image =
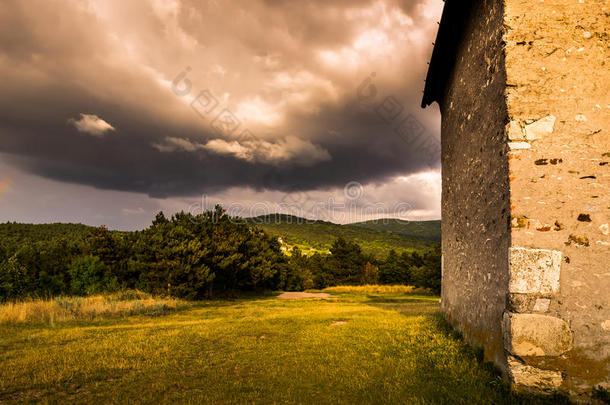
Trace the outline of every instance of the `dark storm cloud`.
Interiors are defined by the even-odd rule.
[[[115,190],[143,192],[156,197],[183,196],[217,192],[233,187],[291,191],[339,186],[353,180],[363,183],[380,183],[398,175],[421,172],[437,165],[436,151],[422,137],[436,136],[438,122],[432,113],[418,110],[426,59],[436,24],[431,23],[438,5],[421,2],[322,1],[294,2],[275,0],[239,2],[182,2],[4,1],[0,7],[0,72],[4,79],[0,84],[0,149],[12,165],[52,179]],[[214,112],[200,116],[188,104],[204,89],[219,102]],[[241,122],[233,133],[215,131],[213,120],[225,108]],[[170,84],[187,65],[191,93],[180,98]],[[395,96],[392,112],[380,105],[389,96]],[[412,126],[398,128],[406,117]],[[245,128],[253,135],[240,135]],[[391,117],[400,109],[399,119]]]

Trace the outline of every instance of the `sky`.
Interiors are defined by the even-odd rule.
[[[157,211],[198,213],[220,202],[231,215],[250,216],[280,212],[341,223],[387,217],[417,220],[440,219],[440,116],[437,105],[421,110],[420,105],[425,75],[443,4],[442,0],[299,0],[196,1],[192,0],[30,0],[5,0],[0,3],[0,137],[0,221],[38,222],[78,222],[124,230],[146,228]]]

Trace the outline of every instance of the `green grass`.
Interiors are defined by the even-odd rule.
[[[323,221],[308,221],[302,218],[287,215],[275,214],[248,219],[249,223],[257,225],[270,235],[283,238],[284,242],[292,246],[296,246],[305,251],[311,248],[321,252],[327,252],[335,240],[339,237],[358,243],[364,252],[375,255],[379,259],[385,259],[388,253],[393,249],[399,253],[417,251],[427,251],[439,243],[427,239],[370,229],[363,227],[348,225],[341,225]]]
[[[509,395],[503,382],[448,330],[438,315],[438,298],[421,294],[333,293],[334,298],[323,300],[278,300],[271,296],[225,301],[202,302],[191,308],[156,317],[142,315],[119,318],[46,324],[0,325],[0,402],[36,401],[82,403],[100,402],[181,403],[380,403],[437,404],[544,403],[542,399],[518,397]]]

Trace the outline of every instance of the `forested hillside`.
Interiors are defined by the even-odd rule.
[[[311,249],[320,252],[328,252],[334,241],[339,237],[356,243],[362,248],[363,252],[374,256],[379,259],[384,258],[393,250],[399,253],[408,252],[422,252],[434,248],[436,244],[433,240],[426,240],[430,233],[426,228],[425,237],[417,237],[414,229],[411,236],[406,236],[398,233],[394,234],[367,228],[366,226],[341,225],[323,221],[311,221],[294,216],[278,214],[247,218],[249,223],[259,226],[271,235],[282,238],[287,244],[298,246],[301,251],[306,253]]]
[[[438,242],[441,240],[441,220],[423,221],[406,221],[398,219],[387,219],[380,219],[363,222],[352,223],[347,226],[367,229],[380,232],[402,235],[409,237],[428,240]]]
[[[156,294],[164,294],[193,299],[226,291],[275,287],[278,283],[274,280],[286,259],[280,252],[278,242],[260,230],[249,226],[243,221],[228,217],[221,208],[217,209],[198,216],[182,213],[176,214],[169,220],[160,212],[149,228],[138,232],[111,232],[104,227],[94,228],[77,225],[34,225],[2,224],[0,233],[3,237],[0,243],[0,298],[8,299],[29,296],[50,296],[62,294],[87,295],[123,289],[137,289]]]
[[[84,240],[93,228],[82,224],[56,223],[48,224],[29,224],[13,223],[12,222],[0,224],[0,246],[10,246],[17,242],[40,242],[49,241],[63,237],[69,237],[72,239]]]
[[[115,232],[102,227],[66,224],[33,225],[9,223],[0,225],[0,300],[14,300],[29,297],[49,297],[59,295],[89,295],[128,289],[137,289],[149,293],[190,299],[233,294],[242,291],[267,290],[299,290],[340,285],[355,285],[371,283],[410,284],[437,291],[440,287],[440,252],[436,243],[327,223],[304,224],[274,223],[229,217],[220,206],[213,210],[197,216],[181,212],[168,219],[160,212],[148,228],[135,232]],[[323,254],[303,254],[298,246],[292,246],[289,256],[283,253],[278,234],[327,249]]]

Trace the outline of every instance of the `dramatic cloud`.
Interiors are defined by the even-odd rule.
[[[273,192],[287,193],[338,189],[353,180],[369,187],[393,183],[396,178],[439,170],[439,112],[419,108],[426,68],[443,2],[439,0],[384,0],[290,1],[278,0],[208,1],[190,0],[158,1],[6,0],[0,3],[0,151],[7,166],[45,178],[102,189],[145,194],[153,198],[178,198],[246,189],[256,193]]]
[[[79,222],[97,226],[105,225],[112,229],[125,230],[141,229],[150,225],[156,213],[162,210],[167,214],[183,211],[196,214],[219,203],[233,215],[254,216],[278,212],[295,215],[305,218],[326,220],[338,223],[345,223],[391,217],[409,220],[437,219],[441,216],[438,198],[440,191],[440,173],[428,172],[393,178],[382,184],[360,185],[353,183],[344,186],[310,191],[285,192],[268,190],[258,191],[247,188],[229,188],[217,193],[188,197],[179,197],[156,199],[141,193],[121,192],[96,189],[92,187],[50,180],[22,172],[3,164],[3,157],[0,153],[0,171],[5,177],[0,182],[0,221],[39,222]]]
[[[279,165],[284,164],[302,166],[311,166],[319,162],[332,160],[330,154],[322,148],[307,141],[295,137],[289,136],[274,143],[265,141],[246,141],[241,144],[236,141],[227,142],[221,139],[214,139],[205,143],[204,148],[219,154],[223,154],[232,155],[238,158],[251,162],[267,163],[273,165]]]
[[[80,132],[88,134],[95,136],[101,137],[110,131],[114,131],[115,128],[102,119],[97,116],[93,114],[86,114],[80,113],[81,118],[77,120],[72,118],[67,121],[73,125]]]
[[[162,143],[153,143],[152,146],[161,152],[194,152],[207,150],[220,155],[229,155],[248,162],[268,164],[277,166],[282,164],[302,166],[310,166],[318,162],[331,160],[331,156],[326,150],[308,141],[289,136],[274,143],[255,139],[246,140],[241,143],[237,141],[227,141],[223,139],[213,139],[204,143],[193,142],[187,139],[171,137],[166,137]]]
[[[166,137],[162,143],[152,143],[152,146],[161,152],[168,153],[180,151],[191,152],[196,152],[194,151],[205,149],[205,145],[197,143],[194,143],[187,139],[172,137]]]

